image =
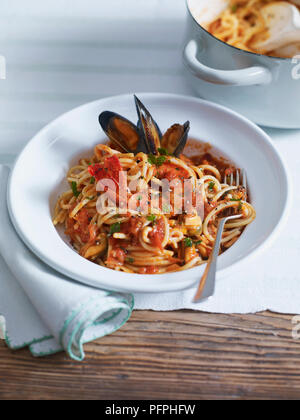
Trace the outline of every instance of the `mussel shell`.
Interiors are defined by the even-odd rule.
[[[139,99],[134,95],[139,120],[137,125],[143,137],[145,144],[147,154],[152,154],[156,155],[159,154],[158,150],[161,146],[161,139],[162,135],[160,130],[157,124],[150,113]]]
[[[138,146],[140,139],[140,134],[138,128],[131,122],[125,118],[118,114],[108,111],[103,111],[99,116],[99,122],[102,128],[109,138],[112,141],[125,151],[125,152],[130,153],[135,152]]]
[[[166,150],[170,154],[178,157],[183,151],[186,145],[188,139],[188,135],[190,128],[190,124],[188,120],[184,125],[176,124],[169,128],[162,138],[161,143],[161,147]]]

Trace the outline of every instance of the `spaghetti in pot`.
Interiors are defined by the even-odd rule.
[[[68,171],[67,178],[71,188],[60,196],[57,202],[53,221],[55,226],[63,225],[74,249],[83,257],[95,263],[108,268],[129,273],[154,274],[185,270],[205,263],[211,252],[215,240],[219,219],[230,214],[242,214],[242,218],[226,224],[223,236],[221,253],[232,246],[241,235],[245,227],[256,218],[255,210],[249,202],[244,188],[223,183],[224,178],[232,173],[233,168],[226,168],[208,155],[197,159],[189,159],[183,155],[178,158],[164,153],[156,157],[141,153],[122,153],[106,145],[99,144],[95,147],[94,154],[91,159],[81,159],[78,164]],[[165,208],[160,188],[164,179],[180,184],[189,180],[192,198],[200,188],[203,201],[203,208],[177,214],[174,204],[178,198],[173,187],[170,188],[170,207]],[[105,207],[99,213],[99,207],[107,193],[107,188],[100,192],[98,186],[103,178],[109,178],[116,186],[117,205]],[[133,181],[136,186],[135,194],[127,187],[128,196],[133,198],[135,204],[127,209],[125,214],[120,214],[119,206],[122,199],[120,186],[121,173],[128,185]],[[157,198],[154,205],[149,208],[150,193]],[[148,196],[141,195],[145,191],[150,191]],[[157,185],[158,189],[153,192],[153,185]]]
[[[269,35],[267,24],[261,12],[262,8],[266,5],[283,0],[228,0],[228,6],[221,14],[221,15],[207,26],[207,30],[218,39],[231,45],[238,48],[255,53],[259,53],[271,56],[285,56],[280,53],[280,51],[269,51],[257,50],[255,47],[255,43],[259,40],[268,39]],[[292,1],[290,3],[296,6]]]

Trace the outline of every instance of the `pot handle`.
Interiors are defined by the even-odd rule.
[[[183,53],[184,61],[188,67],[196,77],[210,83],[223,85],[236,86],[247,86],[263,84],[269,84],[272,80],[272,74],[270,70],[261,66],[254,66],[237,70],[221,70],[208,67],[199,61],[197,57],[198,48],[196,40],[190,40],[186,46]]]

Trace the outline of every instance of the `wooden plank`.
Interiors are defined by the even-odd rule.
[[[41,359],[34,359],[27,350],[12,352],[6,348],[3,341],[0,345],[0,399],[179,399],[251,399],[300,399],[300,342],[292,338],[292,316],[273,314],[268,312],[254,315],[223,315],[181,311],[164,313],[160,312],[141,311],[134,313],[131,320],[118,332],[86,346],[86,359],[81,364],[70,360],[63,354]]]

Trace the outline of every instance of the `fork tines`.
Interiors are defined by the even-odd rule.
[[[224,179],[224,183],[227,184],[227,183],[231,186],[243,186],[247,192],[247,180],[246,173],[244,169],[236,169],[236,171],[235,178],[233,171],[230,175],[226,175],[225,173]],[[242,179],[242,183],[241,181]]]

